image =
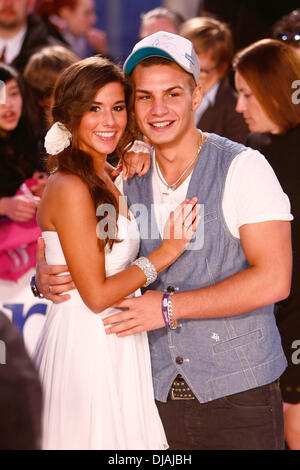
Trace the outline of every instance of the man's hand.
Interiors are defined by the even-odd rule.
[[[59,275],[59,274],[68,272],[68,265],[51,266],[47,264],[45,257],[45,243],[43,238],[39,238],[37,246],[37,255],[36,280],[36,284],[39,291],[45,298],[55,303],[62,303],[70,298],[69,294],[62,295],[63,293],[75,288],[75,286],[70,275],[69,274]]]
[[[143,295],[135,298],[125,299],[114,305],[115,308],[121,308],[126,310],[103,319],[104,326],[112,325],[105,329],[107,334],[112,334],[114,333],[121,337],[130,335],[144,331],[154,330],[165,326],[164,320],[162,315],[161,306],[162,297],[163,293],[159,291],[148,291]]]

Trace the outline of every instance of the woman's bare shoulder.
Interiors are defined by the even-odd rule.
[[[79,176],[60,172],[55,172],[49,176],[42,198],[37,214],[37,221],[41,227],[52,225],[59,216],[76,208],[77,214],[79,213],[81,206],[86,212],[89,206],[93,208],[92,200],[87,186]]]
[[[83,197],[85,200],[91,198],[89,190],[87,184],[78,176],[74,174],[65,173],[59,172],[50,175],[47,185],[47,189],[46,196],[48,193],[49,199],[54,200],[60,203],[66,204],[69,202],[79,202]]]
[[[49,176],[48,180],[49,186],[53,191],[53,189],[58,190],[64,190],[65,188],[72,191],[73,187],[75,192],[75,190],[81,190],[88,189],[86,184],[79,176],[74,174],[57,171]]]

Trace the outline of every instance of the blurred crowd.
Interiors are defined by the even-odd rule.
[[[300,7],[277,18],[272,27],[247,40],[243,35],[242,51],[237,28],[240,24],[235,17],[228,18],[229,6],[223,16],[221,10],[204,11],[202,6],[197,17],[186,19],[176,12],[162,7],[143,13],[140,20],[140,38],[161,30],[183,35],[192,42],[201,64],[200,82],[203,94],[202,103],[195,113],[196,124],[202,131],[215,133],[259,150],[269,161],[291,203],[294,220],[292,225],[294,262],[292,292],[290,298],[276,306],[276,316],[289,366],[281,381],[283,397],[286,404],[286,437],[288,448],[300,448],[300,379],[296,379],[295,365],[291,362],[291,346],[296,331],[300,332],[299,271],[299,213],[300,197],[299,192],[300,106]],[[48,128],[48,113],[56,80],[61,71],[77,60],[95,54],[109,55],[110,51],[105,32],[96,28],[95,0],[0,0],[0,273],[0,279],[16,282],[31,268],[35,266],[36,245],[40,232],[35,220],[35,214],[48,177],[44,167],[45,155],[43,140]],[[30,404],[33,410],[36,433],[40,430],[35,418],[40,408],[40,388],[34,385],[35,373],[29,373],[31,391],[38,398]],[[3,403],[3,383],[10,379],[2,374],[5,369],[0,367],[0,408],[9,411]],[[23,433],[26,422],[31,423],[27,415],[19,415],[24,422],[15,424]],[[26,443],[26,448],[37,448],[37,437],[33,432],[31,443]],[[252,8],[248,26],[255,20]],[[8,335],[9,325],[5,324],[2,333]],[[24,368],[30,369],[29,361],[24,360]],[[7,392],[4,399],[8,401],[13,399]],[[5,448],[5,443],[0,438],[0,448]],[[20,449],[20,442],[16,438],[15,446]]]

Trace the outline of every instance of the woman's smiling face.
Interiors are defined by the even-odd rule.
[[[12,80],[7,81],[1,91],[0,118],[0,128],[2,132],[8,132],[13,130],[17,127],[22,113],[23,101],[19,87],[17,81],[14,79],[10,79]]]
[[[79,145],[82,150],[96,157],[100,155],[106,156],[114,151],[119,141],[125,130],[127,123],[127,112],[125,100],[125,95],[123,87],[119,82],[111,82],[99,89],[95,96],[90,110],[85,113],[82,118],[78,129]]]

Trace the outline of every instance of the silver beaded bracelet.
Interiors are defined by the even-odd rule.
[[[144,273],[147,279],[146,283],[142,286],[144,287],[148,287],[147,286],[155,281],[157,277],[157,272],[155,267],[150,261],[148,258],[141,256],[143,257],[140,257],[131,264],[135,265],[141,269]]]

